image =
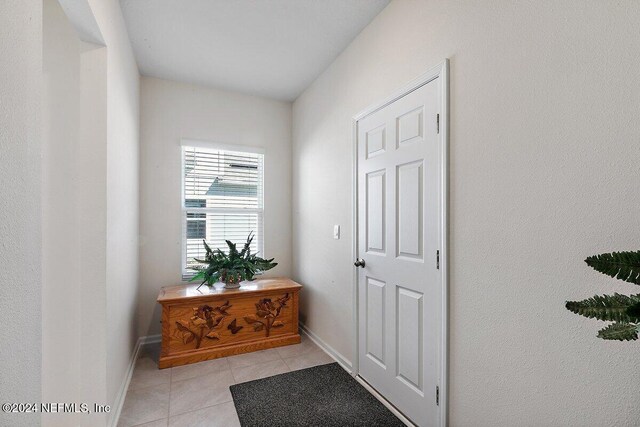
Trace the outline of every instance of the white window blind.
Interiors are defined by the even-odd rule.
[[[259,153],[208,148],[197,146],[183,146],[183,268],[183,278],[192,277],[195,272],[189,268],[197,264],[193,258],[204,258],[205,251],[202,239],[206,240],[212,249],[219,248],[226,252],[229,250],[224,240],[229,240],[241,246],[251,231],[255,234],[251,249],[253,253],[262,252],[263,238],[263,171],[264,155]]]

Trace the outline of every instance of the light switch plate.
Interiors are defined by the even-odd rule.
[[[334,230],[333,235],[334,239],[340,239],[340,225],[334,225]]]

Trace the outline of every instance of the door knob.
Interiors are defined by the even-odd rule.
[[[364,259],[359,258],[355,261],[354,266],[359,267],[365,268],[365,263]]]

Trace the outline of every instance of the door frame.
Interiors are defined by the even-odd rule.
[[[353,160],[352,189],[353,212],[352,221],[352,260],[358,258],[358,122],[373,113],[385,107],[421,87],[438,78],[442,97],[440,107],[440,135],[441,153],[440,164],[441,168],[440,233],[440,259],[442,298],[441,304],[442,316],[442,321],[440,334],[441,358],[439,389],[439,412],[440,426],[446,426],[448,419],[448,251],[448,176],[449,124],[449,60],[445,58],[442,62],[395,92],[380,102],[374,104],[352,117],[352,156]],[[353,334],[355,340],[351,374],[355,377],[359,377],[359,330],[358,317],[359,311],[358,272],[355,268],[352,276],[353,296]]]

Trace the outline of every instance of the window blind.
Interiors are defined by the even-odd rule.
[[[255,234],[251,249],[253,253],[262,252],[263,236],[263,169],[264,155],[259,153],[214,149],[190,146],[183,146],[183,254],[183,278],[190,278],[195,272],[189,268],[197,265],[193,258],[204,258],[206,252],[202,240],[206,240],[212,249],[229,250],[224,240],[229,240],[242,246],[251,231]]]

